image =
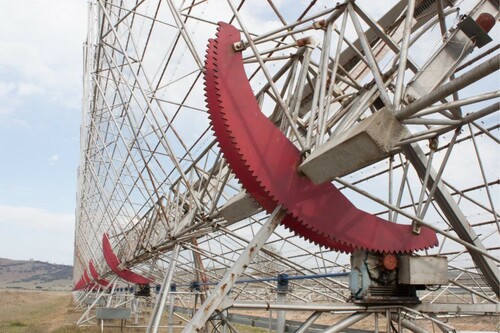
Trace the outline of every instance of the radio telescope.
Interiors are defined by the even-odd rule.
[[[189,310],[181,331],[236,332],[247,311],[268,312],[266,326],[284,332],[290,314],[297,315],[297,333],[321,326],[324,332],[342,331],[362,320],[375,328],[428,332],[430,326],[450,332],[455,324],[447,317],[498,315],[500,245],[499,200],[499,159],[498,6],[496,1],[411,0],[407,1],[258,1],[90,0],[87,39],[84,45],[83,104],[75,234],[74,299],[85,311],[77,324],[87,324],[106,316],[94,309],[129,309],[135,325],[154,333],[171,322],[174,311]]]

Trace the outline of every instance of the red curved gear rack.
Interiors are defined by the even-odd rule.
[[[148,284],[153,281],[149,279],[128,269],[119,269],[118,267],[121,263],[117,256],[114,253],[111,246],[108,235],[105,232],[103,235],[103,252],[105,260],[108,265],[113,272],[119,277],[129,282],[137,284]]]
[[[244,185],[248,193],[265,209],[269,212],[273,211],[277,205],[253,177],[248,168],[235,150],[230,146],[231,139],[230,132],[226,130],[223,114],[218,107],[218,96],[215,88],[215,84],[217,75],[214,71],[206,70],[204,75],[205,79],[205,88],[208,105],[214,106],[209,113],[210,122],[218,138],[218,143],[232,169],[239,179],[246,179]],[[343,245],[328,238],[311,232],[303,225],[298,222],[292,215],[287,214],[282,221],[283,225],[295,233],[302,236],[316,244],[346,252],[351,252],[352,248]],[[205,68],[214,68],[214,58],[215,54],[214,50],[217,46],[216,41],[211,39],[209,42],[205,64]]]
[[[96,287],[95,283],[93,282],[89,283],[88,285],[86,285],[84,289],[86,290],[90,290]]]
[[[85,286],[88,286],[92,281],[89,276],[86,269],[85,271],[84,269],[83,277],[83,281],[84,279]]]
[[[390,253],[401,253],[424,249],[437,245],[437,238],[435,232],[423,226],[419,235],[412,234],[411,226],[392,223],[358,209],[331,183],[316,185],[305,176],[299,174],[296,169],[301,162],[301,153],[285,136],[260,110],[245,73],[241,53],[233,51],[233,43],[240,41],[240,32],[234,27],[225,23],[219,23],[217,38],[209,42],[205,67],[205,83],[208,109],[214,131],[221,149],[227,161],[246,190],[270,213],[277,205],[282,205],[288,210],[288,215],[283,224],[297,234],[318,244],[337,250],[348,252],[358,249]]]
[[[85,284],[84,280],[83,282],[83,277],[81,277],[75,285],[73,289],[74,290],[80,290],[84,288]]]
[[[72,290],[80,290],[85,289],[87,290],[93,286],[92,281],[89,276],[86,269],[84,272],[80,279],[75,285],[74,289]]]
[[[94,281],[96,281],[100,286],[104,287],[108,287],[109,285],[109,281],[102,279],[99,278],[99,275],[94,265],[92,260],[90,260],[89,263],[89,270],[92,277]]]

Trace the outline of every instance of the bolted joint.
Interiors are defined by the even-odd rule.
[[[421,231],[421,225],[418,223],[414,221],[412,223],[412,233],[416,235],[419,235]]]
[[[235,52],[239,52],[244,51],[247,47],[243,41],[240,41],[233,44],[233,49]]]
[[[434,137],[429,140],[429,146],[430,150],[435,151],[433,152],[437,151],[439,143],[439,141],[438,137]]]
[[[296,41],[296,45],[299,47],[305,46],[311,44],[311,37],[307,37],[299,39]]]
[[[190,284],[190,290],[193,291],[200,291],[200,288],[201,286],[199,281],[192,281]]]
[[[286,293],[289,289],[289,283],[288,274],[282,273],[277,276],[277,289],[278,293]]]
[[[212,231],[214,231],[214,232],[219,230],[220,228],[221,227],[219,222],[214,222],[216,223],[213,223],[212,227]]]
[[[325,29],[327,25],[327,21],[324,19],[313,23],[313,25],[312,25],[314,29],[318,30],[323,29]]]
[[[296,45],[299,47],[301,47],[305,46],[309,48],[313,49],[319,45],[320,43],[319,41],[312,36],[307,36],[296,41]]]

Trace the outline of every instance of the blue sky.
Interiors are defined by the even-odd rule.
[[[82,57],[87,21],[87,0],[53,0],[49,1],[29,0],[2,0],[0,4],[0,204],[0,257],[14,259],[35,259],[56,263],[73,264],[74,216],[76,195],[77,169],[79,161],[79,132],[81,110],[82,80]],[[488,170],[498,170],[498,154],[485,154]],[[378,2],[366,1],[363,6],[375,17],[379,16]],[[462,181],[464,173],[456,171],[457,179]]]
[[[74,215],[76,192],[76,177],[79,155],[79,133],[82,87],[82,55],[87,23],[87,0],[53,0],[49,1],[25,0],[0,1],[0,149],[2,157],[0,163],[0,257],[15,259],[32,259],[69,264],[73,264],[74,228]],[[248,22],[254,29],[268,10],[266,1],[260,1],[250,8],[255,19]],[[374,7],[369,12],[378,17],[379,8],[375,3],[366,1],[365,6]],[[297,8],[304,8],[307,1],[301,1]],[[275,1],[281,8],[285,1]]]
[[[0,171],[0,257],[15,259],[32,259],[68,264],[73,263],[73,239],[76,186],[76,173],[79,155],[79,128],[81,109],[82,47],[86,32],[87,1],[67,0],[37,1],[28,0],[0,2],[0,147],[1,154]]]
[[[32,259],[69,264],[73,264],[74,220],[77,168],[79,161],[79,130],[81,110],[82,80],[82,52],[87,26],[87,0],[53,0],[49,1],[25,0],[0,1],[0,149],[1,153],[0,168],[0,257],[15,259]]]

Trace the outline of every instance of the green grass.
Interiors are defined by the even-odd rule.
[[[24,323],[19,321],[13,321],[15,322],[11,322],[10,325],[12,327],[24,327],[28,325]]]

